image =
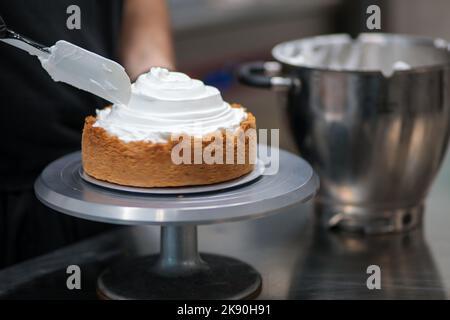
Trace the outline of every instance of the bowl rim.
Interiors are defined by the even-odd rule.
[[[357,37],[353,38],[348,34],[344,33],[328,34],[309,37],[286,41],[279,43],[272,48],[271,53],[274,59],[286,66],[313,71],[346,73],[350,74],[373,75],[379,75],[389,78],[399,74],[402,75],[422,73],[433,71],[437,71],[450,68],[450,42],[441,38],[437,38],[407,34],[389,33],[383,33],[374,32],[370,33],[360,33]],[[286,46],[295,44],[295,45],[311,41],[315,41],[319,43],[326,41],[329,43],[343,43],[351,41],[364,41],[374,43],[381,43],[396,42],[402,44],[428,46],[440,50],[445,50],[449,57],[448,61],[444,63],[438,63],[415,67],[405,70],[394,70],[392,74],[388,76],[384,75],[381,70],[375,69],[355,70],[351,69],[323,67],[319,67],[304,65],[297,63],[292,63],[282,52]]]

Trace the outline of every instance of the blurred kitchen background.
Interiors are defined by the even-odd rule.
[[[271,60],[271,48],[278,43],[298,38],[330,33],[343,32],[355,35],[361,32],[370,32],[366,28],[366,10],[369,5],[375,4],[381,7],[381,31],[423,35],[442,38],[450,40],[449,0],[380,0],[376,1],[358,0],[168,0],[171,11],[178,65],[178,69],[219,88],[227,101],[241,103],[255,114],[260,128],[280,128],[280,147],[296,152],[296,147],[292,139],[278,95],[269,91],[249,88],[238,84],[234,76],[235,69],[242,61]]]

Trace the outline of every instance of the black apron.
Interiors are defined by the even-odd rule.
[[[40,204],[34,196],[32,188],[34,180],[48,163],[70,152],[80,149],[81,133],[85,117],[95,113],[95,109],[105,106],[106,101],[65,84],[54,82],[41,66],[37,58],[30,55],[26,52],[0,42],[0,218],[0,267],[25,259],[96,233],[104,228],[101,224],[87,223],[52,212]],[[51,46],[58,40],[65,40],[109,58],[116,60],[117,46],[121,24],[122,0],[1,0],[0,5],[0,13],[9,28],[42,44]],[[70,5],[78,5],[81,15],[81,29],[67,29],[67,20],[71,14],[66,11]]]

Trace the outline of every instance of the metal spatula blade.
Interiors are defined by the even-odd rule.
[[[22,36],[7,28],[3,20],[0,15],[0,40],[4,42],[26,51],[30,54],[38,57],[44,69],[47,71],[54,81],[61,81],[94,94],[114,103],[123,104],[128,104],[131,94],[131,82],[123,67],[119,64],[111,60],[77,46],[66,41],[59,41],[53,46],[49,48],[42,45]]]
[[[51,48],[49,56],[39,55],[39,59],[43,67],[50,75],[54,81],[61,81],[72,85],[78,88],[92,93],[114,103],[127,104],[129,101],[131,93],[131,85],[130,80],[124,69],[120,64],[77,46],[66,41],[59,41]]]

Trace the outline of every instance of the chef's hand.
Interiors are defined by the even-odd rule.
[[[123,21],[123,25],[121,34],[120,53],[121,61],[130,77],[133,82],[140,74],[148,71],[153,66],[165,67],[174,70],[175,64],[168,12],[165,0],[127,0],[124,2]]]

